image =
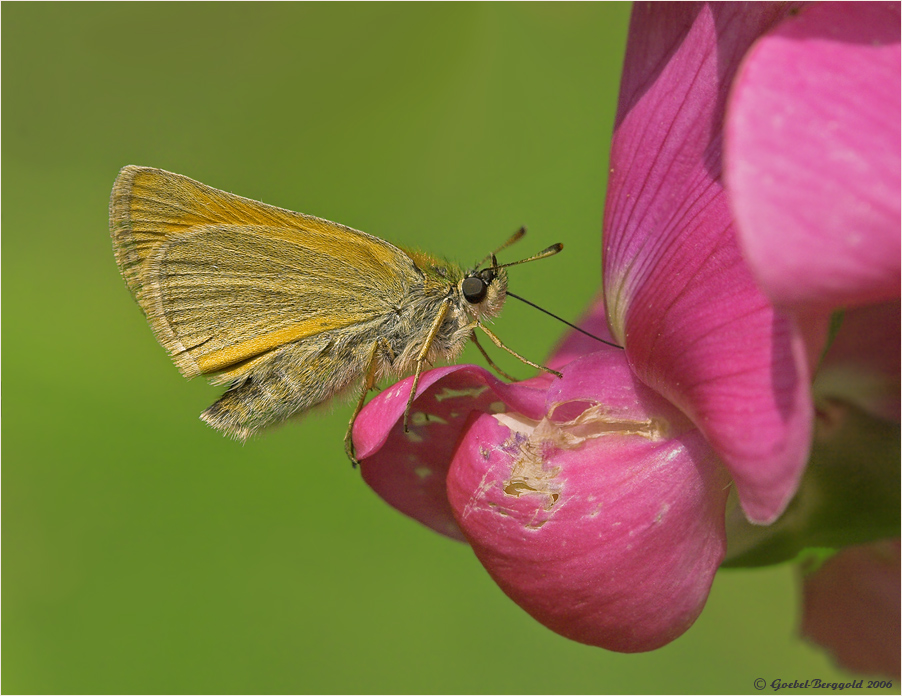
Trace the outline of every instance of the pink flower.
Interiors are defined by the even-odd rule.
[[[840,664],[849,669],[864,673],[900,678],[900,637],[899,624],[900,608],[900,549],[899,540],[849,547],[841,551],[804,579],[804,614],[802,620],[803,635],[826,648]]]
[[[634,7],[613,142],[604,229],[604,296],[583,319],[584,328],[619,342],[625,350],[604,347],[584,336],[571,333],[549,362],[564,374],[561,380],[546,375],[508,386],[474,365],[440,368],[422,375],[409,434],[400,425],[412,379],[406,379],[373,399],[356,420],[354,439],[364,478],[387,502],[442,534],[468,541],[493,578],[511,598],[542,623],[571,639],[627,653],[658,648],[685,632],[701,611],[726,549],[724,511],[731,484],[749,520],[763,525],[777,519],[795,492],[809,456],[813,423],[811,372],[825,342],[828,313],[779,309],[761,290],[743,255],[730,205],[746,184],[728,192],[723,181],[724,135],[741,131],[727,105],[735,77],[755,42],[806,16],[783,5],[697,5],[680,3]]]
[[[899,422],[900,262],[900,7],[897,3],[829,3],[809,7],[762,38],[748,54],[734,84],[726,130],[726,180],[745,258],[771,302],[800,318],[847,307],[841,329],[822,361],[813,387],[824,415],[818,438],[837,450],[837,431],[848,430],[854,408],[878,419]],[[899,541],[845,548],[805,580],[803,633],[824,646],[847,669],[899,676]],[[862,441],[844,465],[860,477],[867,468],[872,442]]]
[[[393,506],[436,530],[459,539],[462,533],[503,591],[543,623],[568,638],[621,651],[647,650],[665,644],[683,632],[699,614],[725,550],[723,511],[729,483],[703,437],[677,409],[636,379],[619,350],[609,349],[587,354],[563,367],[563,380],[542,377],[509,386],[479,367],[463,366],[434,369],[422,379],[415,426],[407,437],[397,422],[403,413],[411,380],[400,383],[378,397],[384,404],[354,430],[365,481]]]

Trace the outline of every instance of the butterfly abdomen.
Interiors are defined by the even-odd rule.
[[[210,426],[235,439],[243,441],[260,429],[282,422],[293,416],[298,415],[331,398],[361,376],[363,368],[361,364],[365,356],[357,355],[351,346],[336,346],[328,335],[324,334],[320,337],[284,346],[245,377],[239,380],[199,416]]]

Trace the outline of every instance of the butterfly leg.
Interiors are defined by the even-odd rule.
[[[408,425],[410,411],[415,397],[420,376],[431,346],[443,323],[449,309],[451,302],[450,298],[442,302],[442,303],[425,341],[423,346],[417,356],[416,361],[416,366],[413,384],[410,392],[403,419],[404,433],[409,432]]]
[[[518,381],[513,377],[505,372],[498,366],[494,363],[485,350],[477,340],[475,333],[471,333],[471,338],[489,365],[491,367],[501,376],[510,381]]]
[[[352,438],[353,426],[364,405],[368,392],[375,387],[376,379],[376,371],[380,351],[385,351],[388,355],[392,355],[391,347],[383,337],[373,344],[367,359],[367,365],[360,395],[355,409],[348,426],[344,440],[345,452],[355,469],[359,463],[356,457]]]
[[[532,362],[517,353],[502,343],[498,337],[486,327],[483,324],[479,323],[477,325],[492,341],[495,345],[503,349],[526,364],[554,375],[561,379],[563,375],[559,372],[552,369]]]

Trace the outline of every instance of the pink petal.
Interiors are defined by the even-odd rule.
[[[604,226],[604,276],[608,313],[614,336],[624,342],[631,365],[642,381],[679,406],[705,435],[733,475],[744,510],[753,521],[769,522],[779,515],[795,491],[809,451],[813,417],[806,355],[823,338],[823,322],[814,325],[809,344],[794,319],[775,310],[758,288],[741,255],[721,179],[723,109],[733,75],[751,43],[790,11],[784,4],[636,5],[632,20],[611,160],[612,164]]]
[[[841,666],[865,674],[900,678],[900,548],[899,540],[845,548],[831,558],[819,569],[804,579],[804,615],[802,621],[802,634],[826,648]]]
[[[474,421],[457,452],[448,477],[448,494],[460,525],[482,563],[505,592],[536,619],[558,633],[581,642],[623,652],[649,651],[674,639],[692,625],[704,605],[714,575],[725,553],[724,510],[728,479],[702,437],[676,409],[634,379],[621,351],[607,348],[564,367],[564,379],[553,382],[548,395],[549,417],[536,421],[513,414],[473,414]]]
[[[455,539],[463,540],[448,503],[445,481],[454,451],[471,411],[502,412],[511,409],[539,418],[544,410],[545,390],[526,383],[511,385],[500,382],[484,369],[470,364],[439,368],[423,373],[410,416],[409,432],[404,434],[402,421],[413,379],[409,377],[387,389],[371,400],[361,412],[354,425],[353,437],[364,480],[389,504],[435,531]]]
[[[825,3],[808,6],[767,34],[752,48],[735,82],[727,117],[726,177],[745,255],[764,291],[779,305],[833,307],[871,303],[900,297],[900,7],[898,3]]]

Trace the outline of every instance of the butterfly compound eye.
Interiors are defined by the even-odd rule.
[[[464,297],[470,304],[476,304],[480,302],[485,298],[487,290],[487,285],[485,281],[478,277],[471,276],[464,279],[461,285],[461,289]]]

